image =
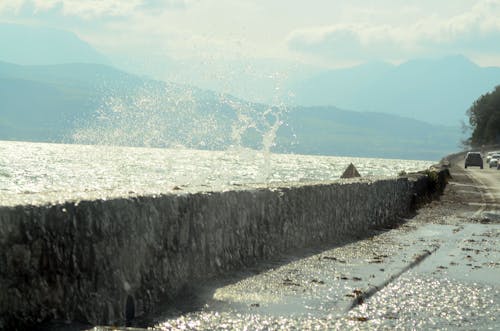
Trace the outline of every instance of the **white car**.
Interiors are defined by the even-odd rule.
[[[500,159],[500,154],[493,154],[490,159],[489,162],[489,166],[490,168],[494,167],[498,167],[498,166]]]
[[[489,163],[491,159],[494,154],[500,154],[500,151],[490,151],[492,152],[488,152],[486,158],[486,162]]]

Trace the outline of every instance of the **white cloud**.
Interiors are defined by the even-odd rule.
[[[388,45],[396,43],[398,38],[397,31],[388,26],[374,26],[336,24],[338,25],[327,26],[298,30],[292,32],[287,39],[289,47],[294,50],[302,52],[308,52],[339,59],[351,58],[364,59],[368,57],[373,57],[377,47],[385,45],[387,53],[389,51]]]
[[[185,0],[143,0],[138,6],[138,8],[143,9],[144,9],[156,12],[163,12],[164,10],[171,9],[185,9],[187,5],[187,1]]]
[[[133,16],[141,11],[147,13],[156,13],[165,10],[186,8],[188,4],[197,0],[129,0],[125,1],[117,0],[55,0],[9,0],[0,3],[0,12],[11,12],[18,13],[24,8],[28,7],[32,9],[32,14],[42,14],[49,11],[57,11],[64,16],[73,16],[89,20],[90,19],[108,17],[126,17]]]
[[[196,57],[216,61],[231,58],[281,58],[287,60],[300,60],[315,64],[336,65],[362,61],[374,58],[391,61],[399,61],[417,57],[456,53],[493,58],[491,54],[499,54],[500,42],[494,42],[500,35],[500,0],[445,0],[441,1],[429,0],[383,0],[372,2],[361,0],[317,0],[311,2],[280,0],[81,0],[0,0],[0,20],[12,22],[25,22],[51,26],[72,31],[105,53],[136,54],[141,51],[146,59],[152,53],[178,58]]]
[[[291,32],[287,39],[288,48],[301,53],[306,53],[338,60],[347,58],[359,60],[378,58],[393,60],[410,57],[431,55],[445,53],[471,53],[480,50],[500,53],[500,0],[487,0],[478,2],[473,6],[451,17],[444,17],[435,14],[421,17],[409,24],[384,23],[372,24],[365,23],[337,24],[297,29]]]

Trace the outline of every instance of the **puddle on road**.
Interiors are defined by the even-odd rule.
[[[359,306],[347,313],[352,318],[363,318],[366,322],[362,328],[370,329],[376,327],[403,329],[496,329],[500,322],[500,250],[500,224],[462,223],[455,225],[429,224],[401,238],[410,242],[436,240],[442,243],[437,251],[415,268],[407,272]]]
[[[368,302],[349,312],[349,317],[363,317],[367,319],[366,327],[371,328],[383,325],[384,328],[407,329],[460,329],[464,330],[477,329],[493,329],[497,327],[499,322],[500,300],[500,287],[482,284],[465,282],[459,282],[445,278],[430,277],[419,272],[411,271],[373,297]]]
[[[463,223],[459,225],[450,225],[430,224],[419,229],[407,235],[405,239],[415,241],[416,237],[424,241],[435,240],[440,243],[440,248],[420,265],[415,270],[421,273],[463,281],[470,282],[479,282],[496,286],[500,286],[500,279],[498,275],[500,271],[498,264],[500,261],[500,224],[484,224],[480,223]],[[492,268],[498,269],[498,272],[492,270]]]
[[[486,211],[481,214],[481,218],[482,218],[486,221],[484,222],[490,221],[496,223],[500,223],[500,211]]]
[[[306,258],[275,266],[264,272],[248,276],[214,290],[211,297],[200,310],[160,319],[155,327],[162,330],[255,329],[346,329],[400,328],[407,329],[449,328],[454,329],[488,328],[498,324],[497,317],[500,306],[500,278],[493,276],[499,274],[500,262],[499,250],[500,224],[489,224],[456,222],[456,224],[425,224],[411,231],[403,229],[382,233],[377,236],[318,253]],[[398,273],[421,253],[437,246],[441,247],[414,268],[403,273],[359,306],[345,314],[346,310],[359,293],[385,282],[390,276]]]

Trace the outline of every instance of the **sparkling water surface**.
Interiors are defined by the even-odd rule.
[[[423,170],[432,165],[433,161],[424,161],[301,155],[275,154],[247,149],[236,149],[224,151],[211,151],[179,149],[138,148],[110,146],[38,143],[9,141],[0,141],[0,205],[38,204],[53,203],[69,200],[105,198],[136,195],[209,191],[240,189],[250,186],[274,185],[337,180],[351,161],[356,167],[362,176],[384,177],[395,176],[402,171],[409,172]]]

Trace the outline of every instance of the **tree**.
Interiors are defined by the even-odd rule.
[[[500,144],[500,85],[494,89],[494,91],[483,95],[473,103],[473,105],[466,111],[469,118],[470,127],[473,129],[472,134],[469,141],[471,146],[475,147],[483,145]]]

